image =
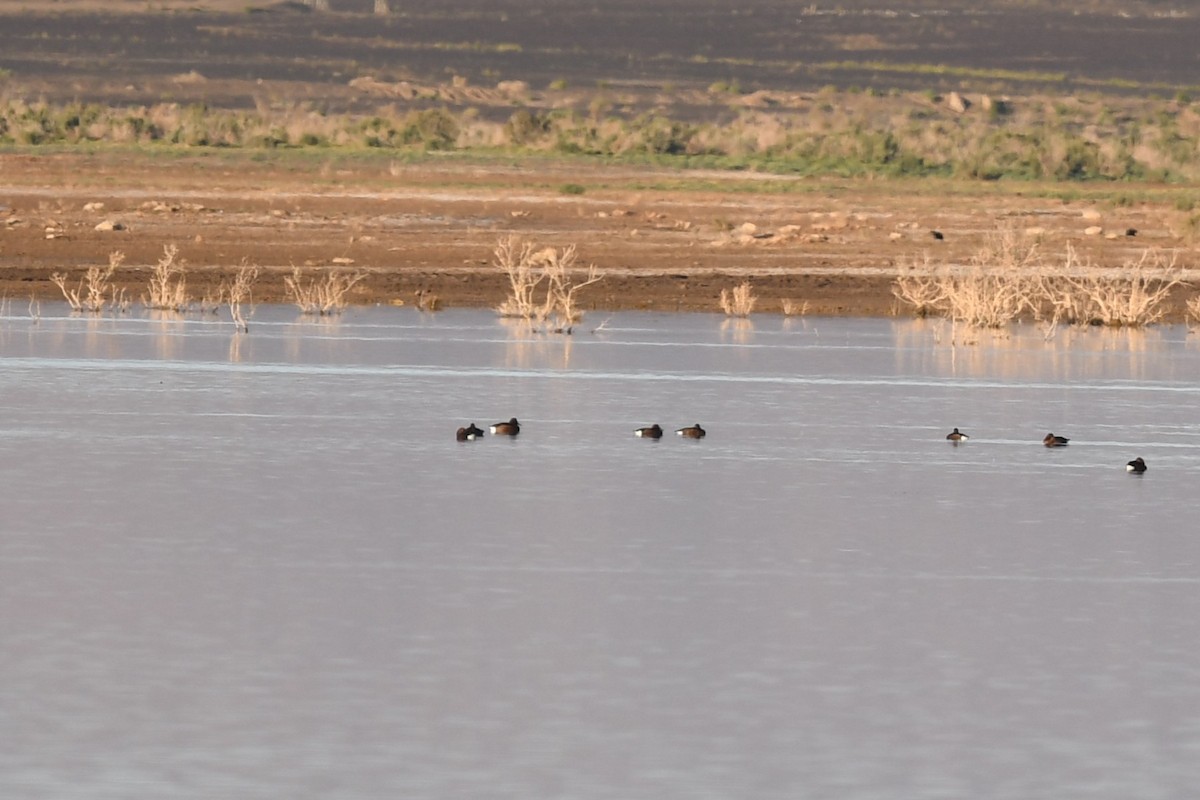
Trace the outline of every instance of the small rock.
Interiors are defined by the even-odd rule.
[[[346,265],[352,265],[355,263],[354,259],[349,258],[345,257],[336,257],[330,260],[332,264],[341,266]]]
[[[1101,219],[1101,212],[1095,209],[1087,209],[1081,212],[1081,218],[1089,221],[1093,221]]]
[[[89,202],[83,205],[82,210],[85,212],[97,212],[103,210],[106,205],[102,202]]]
[[[1101,234],[1103,232],[1103,228],[1100,226],[1089,226],[1084,230],[1084,234],[1089,236],[1093,236]]]
[[[963,113],[970,107],[971,103],[956,92],[952,91],[946,96],[946,105],[952,110],[959,113]]]
[[[118,221],[108,219],[97,224],[94,228],[95,231],[102,232],[120,231],[125,229],[124,224]]]

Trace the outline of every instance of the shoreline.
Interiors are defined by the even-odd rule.
[[[493,250],[507,236],[558,249],[575,246],[579,267],[595,266],[606,277],[578,295],[582,310],[719,311],[720,292],[749,280],[758,299],[756,314],[795,310],[826,316],[887,316],[903,312],[891,291],[895,277],[970,263],[998,231],[1011,230],[1031,238],[1050,260],[1072,249],[1085,269],[1109,270],[1134,261],[1148,249],[1173,253],[1176,267],[1194,274],[1198,253],[1168,198],[1128,205],[1112,200],[1110,187],[1080,187],[1082,199],[1047,198],[1051,184],[997,186],[959,181],[790,178],[546,160],[489,162],[470,158],[428,158],[399,166],[385,157],[263,158],[257,154],[188,151],[151,157],[137,151],[0,152],[0,297],[50,299],[63,297],[50,275],[62,272],[73,287],[90,266],[105,265],[114,251],[125,257],[113,280],[131,301],[146,294],[150,271],[168,245],[176,245],[192,297],[211,295],[244,264],[260,269],[253,302],[288,302],[285,280],[298,269],[306,282],[333,270],[366,275],[346,299],[357,305],[434,303],[442,307],[496,307],[507,296],[508,280],[494,263]],[[1175,292],[1166,319],[1180,321],[1189,286]],[[577,194],[560,191],[567,182],[582,188]]]

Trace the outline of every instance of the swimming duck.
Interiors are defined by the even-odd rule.
[[[496,423],[490,426],[491,433],[495,435],[499,435],[516,436],[520,431],[520,425],[515,417],[506,422],[502,422]]]
[[[456,435],[457,441],[473,441],[478,438],[482,438],[484,431],[472,423],[467,427],[461,427],[457,430]]]
[[[1047,447],[1057,447],[1066,446],[1070,440],[1067,437],[1057,436],[1052,433],[1048,433],[1043,440],[1043,444]]]
[[[663,434],[663,430],[659,424],[655,424],[651,426],[640,428],[635,430],[635,436],[643,438],[660,439]]]
[[[1142,474],[1148,469],[1142,457],[1137,457],[1126,465],[1127,471],[1137,474]]]
[[[951,433],[946,436],[946,439],[956,443],[962,441],[966,441],[970,438],[967,434],[960,432],[956,426]]]
[[[692,426],[683,428],[676,430],[676,434],[685,438],[692,438],[696,439],[703,438],[706,434],[706,432],[698,423]]]

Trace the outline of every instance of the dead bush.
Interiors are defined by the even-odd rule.
[[[570,334],[583,315],[578,306],[578,294],[584,288],[601,280],[604,276],[591,264],[580,281],[576,249],[573,245],[560,249],[549,247],[538,250],[534,243],[511,236],[500,241],[494,251],[495,264],[509,277],[510,294],[496,309],[502,317],[522,319],[554,332]]]
[[[174,244],[164,245],[163,254],[153,269],[149,283],[149,294],[142,299],[147,308],[181,312],[187,309],[189,302],[186,285],[186,271],[182,262],[177,261],[178,249]]]
[[[50,280],[59,287],[72,310],[78,312],[100,313],[107,303],[111,294],[114,304],[123,311],[128,304],[122,291],[118,292],[111,284],[112,275],[125,259],[122,251],[112,251],[109,255],[109,263],[105,268],[97,265],[90,266],[76,288],[68,288],[66,284],[67,278],[66,273],[53,273]]]
[[[305,314],[328,316],[341,313],[348,303],[346,296],[354,286],[366,278],[366,272],[348,272],[331,269],[326,272],[323,278],[316,278],[306,282],[300,268],[295,267],[291,276],[284,277],[288,298]]]
[[[1101,270],[1091,265],[1081,264],[1074,248],[1068,245],[1066,260],[1060,274],[1041,280],[1042,297],[1051,310],[1053,322],[1118,327],[1142,327],[1158,321],[1165,313],[1165,303],[1174,288],[1183,282],[1174,254],[1151,249],[1144,250],[1138,260],[1127,262],[1116,270]]]
[[[746,281],[730,290],[722,289],[720,296],[719,305],[727,316],[740,317],[744,318],[749,316],[757,302],[757,298],[753,294],[751,282]]]
[[[232,318],[236,328],[240,332],[248,332],[248,324],[242,310],[242,304],[249,301],[252,296],[252,289],[259,276],[258,267],[244,263],[230,282],[222,285],[218,293],[227,297]]]

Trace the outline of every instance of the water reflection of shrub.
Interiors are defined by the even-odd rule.
[[[975,329],[969,332],[956,331],[948,320],[915,319],[895,322],[893,326],[894,353],[898,369],[923,375],[942,373],[964,376],[1027,378],[1034,376],[1056,381],[1103,378],[1112,374],[1115,360],[1127,359],[1127,373],[1136,378],[1156,363],[1151,357],[1167,345],[1168,338],[1161,329],[1065,326],[1052,337],[1046,337],[1040,328],[1020,323],[1006,329]],[[1079,353],[1093,353],[1096,357],[1081,357]]]
[[[751,339],[754,332],[754,325],[752,321],[746,318],[728,318],[723,321],[721,327],[721,332],[729,337],[736,344],[747,344]]]

